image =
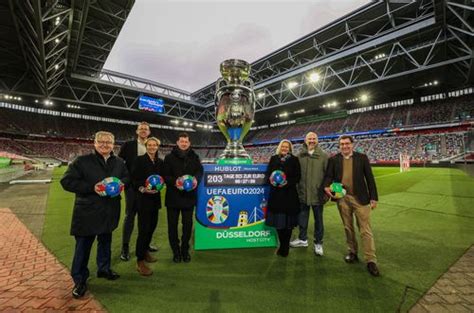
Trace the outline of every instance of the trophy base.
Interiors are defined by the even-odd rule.
[[[237,143],[229,143],[226,147],[222,154],[221,154],[217,160],[217,164],[222,165],[228,165],[249,164],[253,164],[252,159],[248,153],[246,152],[241,143]]]
[[[223,159],[217,159],[216,165],[252,165],[253,163],[254,162],[250,159],[238,158],[227,159],[221,158]]]

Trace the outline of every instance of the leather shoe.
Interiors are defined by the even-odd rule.
[[[151,245],[149,245],[148,251],[151,252],[156,252],[158,251],[158,247]]]
[[[108,280],[116,280],[121,277],[120,276],[119,274],[111,270],[107,271],[100,272],[102,271],[97,272],[97,277],[100,278],[104,278]]]
[[[285,252],[280,249],[278,249],[276,253],[278,256],[284,257],[288,257],[289,253],[287,252]]]
[[[182,257],[180,253],[179,252],[175,252],[174,254],[173,252],[173,262],[176,263],[180,263],[182,261]]]
[[[157,262],[157,258],[153,257],[150,253],[150,252],[147,251],[145,254],[145,261],[148,263],[152,263]]]
[[[367,265],[368,272],[373,276],[376,277],[380,276],[380,273],[376,264],[377,263],[372,262],[368,262]]]
[[[86,283],[79,283],[75,285],[72,291],[72,296],[76,299],[82,298],[85,294],[87,290],[87,286]]]
[[[345,262],[348,263],[354,263],[359,261],[357,254],[350,252],[344,257]]]
[[[188,263],[191,261],[191,257],[188,251],[184,251],[183,253],[182,251],[182,258],[183,262]]]
[[[151,276],[153,273],[153,271],[147,266],[143,260],[141,261],[137,261],[137,270],[140,275],[145,276]]]

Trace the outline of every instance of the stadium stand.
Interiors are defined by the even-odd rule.
[[[436,128],[439,124],[473,121],[474,103],[472,95],[435,101],[429,101],[416,104],[352,114],[344,118],[327,119],[322,121],[302,123],[251,131],[245,142],[251,144],[247,149],[257,163],[266,162],[275,149],[279,140],[286,138],[296,143],[295,148],[296,152],[307,131],[316,131],[321,138],[320,146],[331,155],[338,152],[336,137],[342,133],[367,131],[431,125],[420,130],[387,133],[383,136],[372,138],[361,138],[356,141],[355,150],[365,152],[373,162],[397,161],[401,152],[410,154],[414,161],[431,161],[453,157],[465,152],[465,129],[449,127]],[[69,161],[93,148],[92,137],[97,130],[106,130],[115,134],[117,143],[115,149],[116,153],[121,142],[135,137],[135,124],[120,124],[95,120],[71,118],[0,108],[0,150],[30,157],[51,157],[64,161]],[[191,140],[201,158],[205,160],[211,160],[218,156],[224,145],[224,138],[219,132],[197,131],[191,133]],[[152,128],[152,134],[162,140],[161,157],[169,152],[177,137],[179,130]]]

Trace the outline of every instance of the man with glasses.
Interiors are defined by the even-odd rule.
[[[137,157],[146,154],[145,140],[150,136],[150,128],[148,122],[140,122],[138,125],[136,130],[137,138],[126,142],[122,145],[118,155],[120,157],[124,160],[130,174],[131,173],[133,164]],[[125,216],[123,225],[122,248],[120,258],[123,261],[130,261],[130,254],[129,243],[134,228],[135,220],[135,216],[137,215],[136,198],[137,198],[136,191],[130,186],[125,190],[126,204]],[[156,251],[156,247],[150,247],[150,251]]]
[[[335,182],[343,184],[347,192],[345,196],[337,201],[337,206],[344,226],[348,248],[348,253],[344,259],[347,263],[354,263],[358,261],[358,245],[354,228],[354,215],[357,222],[361,239],[365,262],[367,263],[367,269],[372,276],[380,276],[375,253],[375,245],[370,223],[370,211],[376,208],[378,199],[376,184],[368,158],[365,154],[353,151],[353,146],[354,140],[352,136],[342,135],[339,139],[339,146],[340,152],[329,159],[327,172],[324,181],[325,191],[328,196],[334,199],[330,189],[331,183]]]
[[[97,236],[97,264],[98,268],[97,277],[112,280],[119,279],[119,275],[111,269],[111,249],[112,233],[119,225],[121,196],[113,197],[103,196],[99,188],[105,178],[116,177],[124,184],[129,184],[129,175],[124,162],[113,154],[114,140],[113,134],[105,131],[100,131],[95,134],[94,152],[86,155],[80,156],[70,164],[61,181],[62,187],[67,191],[75,193],[75,199],[70,233],[75,237],[76,242],[74,256],[71,269],[71,275],[75,284],[72,294],[75,298],[82,298],[87,290],[86,282],[89,276],[88,262],[93,242]]]

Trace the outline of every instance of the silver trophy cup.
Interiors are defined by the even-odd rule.
[[[217,81],[215,98],[217,126],[226,138],[227,142],[226,148],[218,159],[236,159],[251,160],[251,158],[245,150],[243,146],[243,139],[250,129],[254,118],[255,108],[254,82],[249,78],[250,72],[250,64],[245,61],[236,59],[232,59],[224,61],[220,65],[220,70],[222,77]]]

